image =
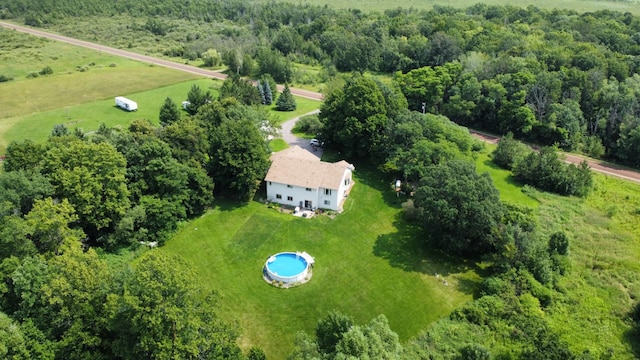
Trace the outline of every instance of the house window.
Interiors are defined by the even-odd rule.
[[[311,188],[307,188],[304,190],[308,191],[312,191],[312,189]]]
[[[289,201],[293,201],[293,197],[291,196],[287,196],[287,200]]]
[[[272,184],[272,182],[270,180],[269,183],[270,187]]]
[[[324,195],[331,195],[331,189],[325,189],[324,193],[326,194]]]
[[[330,205],[330,201],[328,200],[324,200],[324,205]]]
[[[287,188],[293,188],[293,186],[291,185],[287,185]]]
[[[344,183],[345,185],[349,185],[350,183],[350,179],[348,178],[346,179],[345,179]]]
[[[282,195],[280,194],[276,194],[276,199],[282,199]]]

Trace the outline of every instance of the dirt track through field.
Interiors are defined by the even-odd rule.
[[[111,47],[72,38],[35,29],[4,22],[0,22],[0,26],[34,35],[87,48],[117,56],[165,67],[223,80],[228,76],[218,71],[208,70],[185,64],[178,63]],[[564,154],[568,163],[578,164],[584,160],[586,160],[591,168],[595,171],[608,175],[640,183],[640,172],[612,164],[597,160],[586,158],[572,154]],[[320,101],[323,99],[323,95],[315,92],[301,89],[290,88],[292,94],[297,96]],[[475,131],[470,129],[471,134],[475,137],[483,141],[491,143],[497,143],[499,137]],[[282,91],[282,87],[278,86],[279,90]]]

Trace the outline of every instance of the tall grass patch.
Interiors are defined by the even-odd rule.
[[[640,216],[635,210],[640,204],[640,186],[634,183],[594,173],[595,189],[584,199],[539,193],[540,204],[539,211],[541,231],[546,235],[559,230],[567,232],[571,238],[570,247],[571,270],[556,284],[559,291],[548,311],[549,323],[576,352],[586,348],[596,354],[608,354],[617,359],[633,359],[637,355],[632,352],[637,341],[626,337],[632,327],[628,315],[640,296],[640,231],[638,227]]]

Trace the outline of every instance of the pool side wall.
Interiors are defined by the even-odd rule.
[[[287,254],[292,254],[301,258],[306,264],[305,269],[300,273],[296,275],[292,276],[282,276],[278,275],[270,270],[269,266],[269,258],[265,263],[265,267],[267,271],[268,276],[273,280],[280,281],[284,283],[289,284],[300,282],[305,279],[308,273],[309,267],[309,262],[300,255],[293,252],[281,252],[272,256],[277,258],[278,255]]]

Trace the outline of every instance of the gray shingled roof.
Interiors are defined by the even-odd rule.
[[[271,156],[272,164],[264,180],[274,182],[301,187],[316,189],[320,188],[333,189],[338,189],[340,185],[346,168],[354,169],[354,166],[343,160],[336,163],[321,162],[315,155],[297,146],[295,146],[279,152],[275,153]]]

